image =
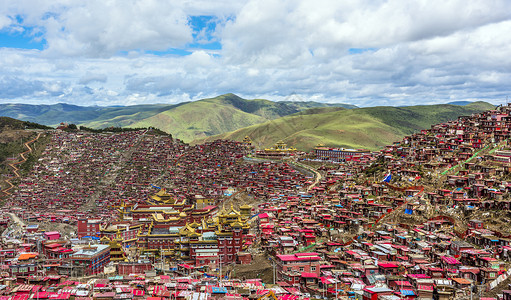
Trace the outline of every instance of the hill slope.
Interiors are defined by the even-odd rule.
[[[309,108],[356,107],[348,104],[328,104],[310,101],[290,102],[292,101],[277,102],[261,99],[247,100],[232,94],[226,94],[214,98],[182,103],[174,105],[166,105],[162,104],[113,107],[86,107],[64,104],[46,105],[0,104],[0,115],[47,125],[56,125],[63,121],[96,129],[108,127],[154,127],[165,131],[180,139],[188,142],[196,138],[219,134],[293,114]]]
[[[212,98],[186,103],[129,125],[131,127],[148,127],[152,126],[171,133],[175,137],[188,142],[192,141],[196,139],[232,131],[241,128],[261,123],[299,112],[310,107],[323,107],[332,105],[313,102],[301,102],[297,103],[277,102],[261,99],[247,100],[239,97],[233,94],[227,94]]]
[[[96,123],[100,126],[106,127],[115,126],[125,126],[131,124],[136,120],[140,120],[171,108],[174,106],[161,104],[151,105],[140,105],[120,107],[87,107],[58,103],[60,104],[48,105],[10,104],[0,104],[0,116],[10,117],[15,119],[33,122],[46,125],[56,125],[62,122],[81,124],[85,123],[89,124]]]
[[[322,112],[326,109],[320,109],[316,114],[312,109],[303,112],[223,134],[196,141],[196,143],[219,138],[233,139],[241,141],[245,136],[249,136],[257,147],[267,147],[281,140],[302,150],[309,150],[320,143],[330,146],[353,148],[366,148],[374,150],[398,140],[407,135],[419,130],[428,128],[432,125],[454,119],[461,115],[466,115],[491,109],[495,106],[482,102],[476,102],[465,106],[451,105],[441,105],[398,107],[381,107],[361,108],[346,110],[338,110]]]

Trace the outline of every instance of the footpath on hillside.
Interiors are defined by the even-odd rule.
[[[9,186],[0,192],[0,197],[5,197],[11,195],[10,190],[15,187],[13,183],[12,185],[12,181],[19,178],[20,176],[19,171],[18,173],[19,169],[17,166],[26,162],[28,158],[28,155],[33,151],[29,144],[31,144],[37,141],[40,137],[42,133],[40,131],[35,138],[31,140],[24,143],[24,146],[28,149],[18,155],[22,158],[19,161],[7,164],[12,168],[12,171],[14,175],[14,177],[8,178],[4,180]]]

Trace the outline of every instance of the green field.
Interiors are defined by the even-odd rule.
[[[411,133],[428,128],[432,125],[456,119],[458,116],[471,114],[494,108],[493,105],[483,102],[477,102],[465,106],[451,105],[431,105],[427,106],[359,108],[347,110],[337,110],[321,109],[316,112],[310,110],[240,129],[231,132],[197,140],[193,143],[199,143],[219,138],[236,140],[241,141],[245,136],[249,136],[253,141],[255,146],[259,148],[271,146],[278,140],[282,140],[300,150],[308,151],[320,143],[327,146],[353,148],[363,148],[375,150],[399,140]]]

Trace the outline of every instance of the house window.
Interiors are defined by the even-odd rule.
[[[316,271],[316,266],[312,266],[311,269],[311,271]]]
[[[301,267],[299,268],[300,272],[304,272],[304,267]]]

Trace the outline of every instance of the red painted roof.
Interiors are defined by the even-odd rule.
[[[301,275],[301,277],[306,278],[318,278],[318,275],[315,273],[302,272]]]
[[[378,266],[384,268],[397,268],[398,266],[397,264],[391,263],[378,263]]]
[[[285,261],[301,261],[316,260],[320,260],[320,258],[317,253],[298,253],[298,254],[278,255],[277,256],[280,260]],[[308,255],[303,255],[306,254]]]

